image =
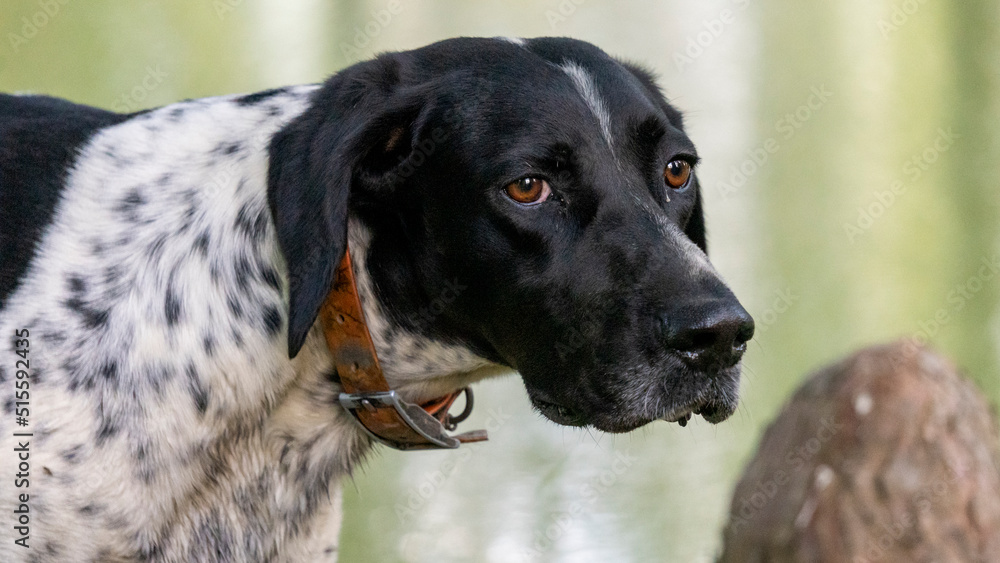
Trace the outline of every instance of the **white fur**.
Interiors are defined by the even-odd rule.
[[[335,561],[340,518],[338,482],[372,445],[349,414],[334,403],[339,388],[325,377],[333,367],[320,329],[314,327],[297,358],[288,360],[286,348],[287,275],[266,204],[267,143],[275,132],[304,109],[312,86],[295,88],[252,106],[237,105],[232,97],[198,100],[167,106],[100,132],[80,152],[52,221],[21,284],[0,313],[0,361],[12,363],[14,329],[30,328],[31,389],[31,551],[14,546],[10,522],[15,496],[9,484],[15,468],[12,416],[0,417],[0,475],[5,483],[0,500],[0,561],[20,561],[53,549],[52,561]],[[406,333],[387,343],[388,325],[364,267],[365,227],[351,221],[350,242],[366,313],[386,376],[408,398],[416,400],[454,390],[474,380],[502,370],[461,347],[427,340],[417,347],[418,336]],[[266,311],[278,310],[282,324],[276,335],[267,330]],[[257,240],[237,225],[241,215],[261,231]],[[104,316],[106,323],[95,329],[82,311]],[[14,387],[9,380],[0,391],[0,405],[10,397]],[[254,274],[241,280],[238,265],[244,259]],[[280,289],[266,282],[265,270],[278,273]],[[204,253],[197,242],[207,234],[209,242]],[[169,293],[180,303],[171,315]],[[102,424],[113,428],[100,440]]]
[[[603,136],[609,147],[614,149],[614,143],[610,129],[610,116],[605,103],[599,93],[589,72],[578,64],[571,62],[567,62],[559,67],[571,78],[576,89],[598,122]]]
[[[497,40],[508,42],[521,47],[525,46],[526,42],[524,38],[516,37],[501,36],[496,38]]]

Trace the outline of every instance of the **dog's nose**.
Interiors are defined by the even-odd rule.
[[[681,357],[693,368],[708,371],[723,369],[734,365],[739,361],[746,349],[746,344],[754,334],[754,320],[739,303],[727,301],[713,303],[660,315],[660,326],[662,343]]]

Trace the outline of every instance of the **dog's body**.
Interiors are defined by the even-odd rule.
[[[325,84],[185,102],[126,117],[47,98],[0,96],[0,443],[5,454],[0,457],[0,559],[7,561],[316,561],[336,559],[339,513],[337,484],[372,444],[336,399],[340,383],[314,318],[348,238],[365,313],[388,382],[415,403],[455,391],[478,379],[515,368],[522,372],[535,406],[555,421],[622,432],[658,418],[679,419],[695,411],[716,422],[732,412],[747,321],[741,308],[710,355],[704,322],[679,346],[675,318],[713,318],[716,303],[735,303],[706,260],[696,184],[673,195],[586,196],[584,176],[633,175],[634,161],[653,158],[656,167],[677,151],[692,152],[676,113],[660,97],[646,75],[622,66],[587,44],[566,40],[509,41],[465,38],[351,67]],[[531,209],[506,199],[493,186],[544,173],[544,161],[525,171],[504,169],[504,160],[476,163],[461,146],[496,143],[490,132],[532,128],[507,108],[490,116],[497,97],[527,109],[529,102],[475,73],[475,65],[499,58],[536,60],[568,96],[576,119],[597,136],[555,132],[551,123],[523,134],[552,136],[553,162],[569,176],[549,174],[554,198]],[[621,87],[648,98],[647,119],[632,124],[643,142],[681,146],[652,158],[617,127],[623,104],[602,98],[600,90]],[[691,293],[692,283],[702,288],[694,309],[656,320],[661,353],[646,336],[644,307],[661,310],[674,293]],[[443,93],[426,85],[454,67],[469,91]],[[30,477],[13,489],[19,460],[9,454],[21,445],[29,451]],[[21,504],[29,506],[27,550],[10,518]],[[507,139],[511,163],[535,158],[517,140]],[[670,260],[635,240],[637,233],[663,241]],[[526,318],[537,336],[527,338],[518,318]],[[584,383],[557,380],[576,372]],[[578,254],[570,256],[556,244],[570,244]],[[625,303],[645,290],[641,304]],[[22,412],[31,424],[15,426]]]
[[[310,345],[291,362],[280,338],[282,295],[278,280],[284,269],[267,215],[266,180],[269,136],[304,109],[310,88],[298,88],[259,104],[239,105],[235,98],[191,102],[157,110],[92,134],[65,178],[60,201],[17,288],[6,298],[0,323],[4,363],[4,451],[11,452],[14,331],[29,329],[32,427],[30,488],[31,527],[30,552],[13,545],[11,526],[3,526],[2,560],[34,553],[53,560],[112,561],[163,557],[176,560],[308,561],[336,546],[336,520],[327,485],[360,454],[365,443],[343,411],[331,408],[333,387],[324,380],[331,364]],[[2,513],[12,515],[14,491],[4,486]],[[8,485],[17,461],[5,454],[2,472]],[[167,158],[153,156],[166,145],[177,152]],[[274,494],[278,490],[300,491],[308,496]]]

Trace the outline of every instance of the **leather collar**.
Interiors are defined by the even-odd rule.
[[[471,390],[466,388],[419,405],[405,402],[388,384],[381,369],[360,302],[349,252],[345,249],[345,254],[335,274],[334,284],[318,314],[343,390],[338,399],[340,405],[349,410],[368,433],[377,440],[396,449],[409,450],[444,448],[457,448],[461,443],[483,441],[488,438],[484,429],[451,436],[445,430],[451,430],[471,412],[473,399]],[[454,402],[464,391],[466,395],[466,407],[460,415],[452,417],[448,412]]]

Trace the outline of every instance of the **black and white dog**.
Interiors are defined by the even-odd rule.
[[[693,145],[649,74],[576,39],[462,39],[375,58],[343,70],[323,84],[184,102],[125,116],[46,97],[0,95],[0,480],[0,561],[307,561],[336,559],[339,521],[339,481],[370,448],[370,440],[336,401],[338,381],[316,316],[345,248],[350,246],[364,308],[389,385],[413,403],[444,395],[490,375],[519,371],[534,407],[554,422],[622,433],[658,419],[685,422],[692,413],[716,423],[732,415],[737,403],[740,359],[754,324],[708,261]]]

